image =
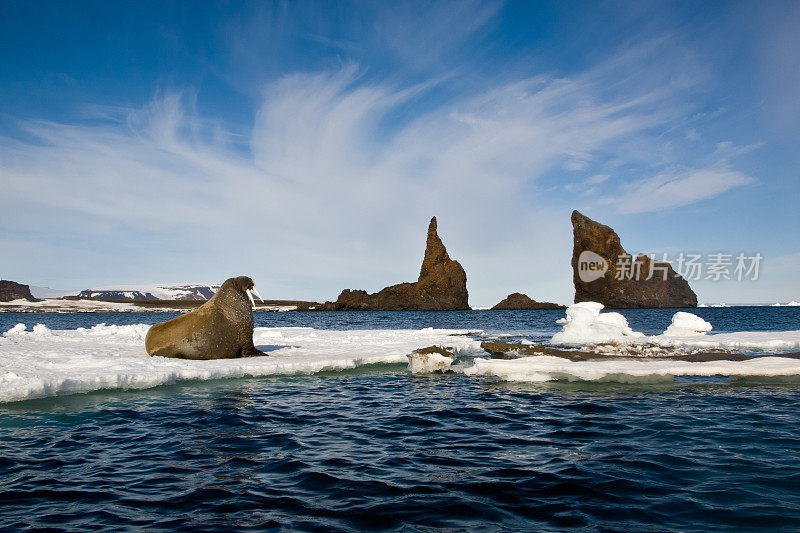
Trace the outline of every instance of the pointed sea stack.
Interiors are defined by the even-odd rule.
[[[11,281],[7,280],[0,280],[0,302],[8,302],[21,299],[32,301],[39,301],[31,294],[29,286]]]
[[[654,261],[645,256],[630,257],[621,245],[619,237],[613,229],[590,219],[577,211],[573,211],[571,219],[574,233],[574,243],[572,263],[575,292],[574,302],[593,301],[601,303],[610,308],[676,308],[697,307],[697,298],[686,280],[677,274],[668,263]],[[618,262],[620,256],[628,256],[631,267],[625,266],[623,271]],[[605,260],[605,271],[602,275],[591,263],[598,264]]]
[[[437,217],[433,217],[429,224],[426,249],[418,281],[413,283],[403,283],[385,288],[377,293],[369,294],[362,290],[353,290],[345,289],[339,296],[336,302],[326,302],[319,310],[412,310],[419,311],[442,310],[469,310],[465,271],[457,261],[451,259],[437,233]]]

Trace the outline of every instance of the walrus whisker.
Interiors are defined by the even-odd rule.
[[[255,287],[254,285],[252,288],[252,290],[258,298],[262,303],[264,302],[263,299]]]
[[[256,307],[253,297],[250,292],[250,290],[245,290],[245,292],[247,295],[252,305],[253,310],[257,309],[256,308]]]

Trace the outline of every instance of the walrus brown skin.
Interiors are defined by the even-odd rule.
[[[153,325],[148,331],[145,341],[145,347],[149,355],[200,360],[223,359],[267,355],[254,348],[253,340],[254,320],[250,301],[245,291],[252,288],[254,284],[251,278],[244,276],[227,279],[216,294],[209,300],[197,309],[168,321]]]

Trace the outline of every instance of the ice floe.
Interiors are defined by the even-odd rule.
[[[698,349],[718,349],[756,353],[784,352],[800,350],[800,330],[788,331],[747,331],[730,333],[706,334],[712,329],[712,325],[696,315],[685,312],[678,312],[673,316],[672,323],[662,335],[648,336],[632,330],[627,321],[621,314],[613,312],[601,312],[604,306],[595,302],[583,302],[571,305],[566,311],[566,317],[557,321],[562,327],[562,331],[555,334],[551,340],[551,344],[571,346],[590,347],[601,344],[611,344],[607,349],[613,349],[614,345],[641,344]]]
[[[722,375],[731,377],[764,376],[770,377],[783,376],[800,376],[800,360],[776,357],[758,357],[744,361],[722,361],[692,362],[658,359],[637,360],[625,359],[594,361],[571,361],[563,358],[550,356],[538,356],[510,360],[488,359],[475,359],[473,366],[463,369],[464,374],[474,376],[492,376],[507,381],[541,382],[558,380],[575,381],[603,381],[623,383],[671,382],[676,376],[713,376]]]
[[[72,330],[52,330],[40,323],[31,328],[19,323],[0,336],[0,403],[108,389],[142,389],[180,381],[282,375],[311,374],[326,371],[340,371],[370,364],[407,364],[412,373],[453,370],[471,376],[488,376],[511,381],[590,380],[626,382],[661,381],[684,375],[771,376],[800,376],[800,360],[786,357],[757,357],[749,360],[690,362],[666,358],[677,351],[727,350],[748,353],[770,353],[800,351],[800,331],[765,331],[710,334],[711,324],[690,313],[677,312],[664,334],[650,336],[634,331],[620,313],[604,312],[601,304],[587,302],[571,306],[551,344],[579,345],[609,358],[589,361],[577,361],[546,355],[507,360],[486,359],[479,343],[486,335],[480,330],[433,329],[405,330],[321,330],[305,327],[259,327],[254,330],[254,344],[269,356],[230,360],[194,361],[147,356],[143,344],[149,325],[104,325]],[[414,350],[432,346],[447,346],[454,358],[438,353],[413,354]]]
[[[562,326],[562,331],[553,336],[551,343],[557,345],[585,345],[612,342],[622,342],[632,339],[644,337],[642,333],[636,332],[631,329],[626,318],[619,313],[613,312],[600,313],[604,306],[596,302],[582,302],[571,305],[566,311],[566,318],[559,319],[555,322]]]
[[[194,361],[148,356],[144,348],[144,339],[149,325],[102,325],[74,330],[52,330],[38,324],[30,332],[21,323],[7,331],[0,339],[0,402],[82,393],[105,389],[142,389],[184,380],[200,380],[277,375],[305,374],[349,369],[368,364],[385,363],[403,364],[414,349],[432,345],[445,345],[452,348],[455,354],[480,353],[480,343],[467,335],[476,331],[439,329],[403,330],[359,330],[337,331],[308,328],[255,328],[254,344],[269,356],[229,360]]]
[[[670,325],[664,333],[665,336],[678,336],[682,337],[689,336],[703,335],[712,330],[712,325],[700,317],[696,315],[686,312],[676,312],[673,316]]]
[[[699,336],[673,337],[664,335],[645,337],[648,341],[664,346],[700,349],[718,349],[750,353],[771,353],[795,351],[800,351],[800,330],[793,331],[749,331],[703,335]]]
[[[728,350],[733,351],[770,353],[800,350],[800,331],[771,331],[724,333],[711,335],[712,325],[696,315],[685,312],[676,312],[668,329],[661,335],[649,336],[633,331],[624,317],[618,313],[602,313],[603,305],[595,302],[583,302],[570,306],[566,311],[566,318],[557,320],[563,330],[552,337],[551,344],[577,346],[600,355],[607,355],[607,359],[587,361],[573,361],[566,358],[546,355],[525,357],[509,360],[476,358],[471,366],[459,369],[465,374],[472,376],[489,376],[508,381],[540,382],[557,380],[578,381],[606,381],[632,383],[671,381],[677,376],[710,376],[723,375],[733,378],[751,376],[800,376],[800,359],[786,357],[754,357],[748,360],[732,361],[725,360],[694,362],[670,359],[677,349],[688,352]]]

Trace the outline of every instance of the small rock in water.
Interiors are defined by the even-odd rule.
[[[550,309],[565,309],[565,306],[549,302],[537,302],[526,295],[518,292],[509,294],[507,297],[491,308],[493,310],[527,310]]]
[[[425,348],[421,348],[416,350],[407,356],[409,360],[409,365],[408,370],[413,374],[422,373],[446,372],[451,370],[451,366],[455,359],[452,349],[438,346],[430,346]]]

